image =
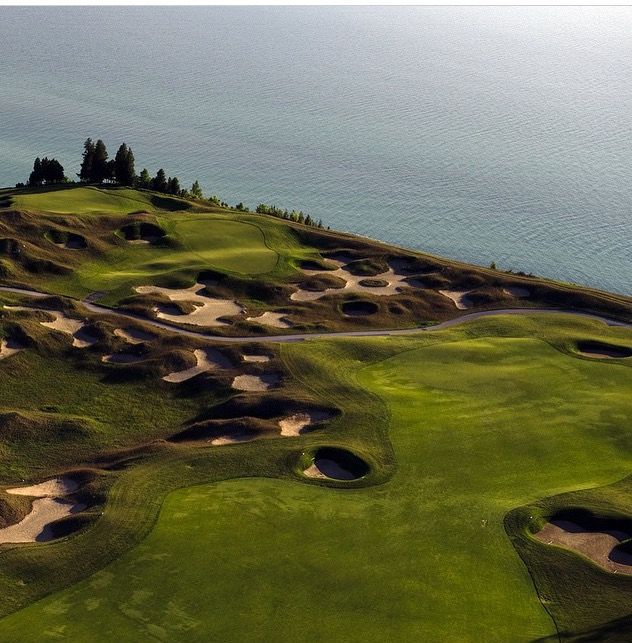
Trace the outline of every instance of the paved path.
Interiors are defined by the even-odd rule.
[[[370,337],[407,335],[442,330],[475,319],[488,316],[513,314],[520,315],[528,315],[549,313],[568,314],[587,319],[597,320],[611,326],[618,326],[632,329],[632,324],[589,313],[568,309],[546,308],[515,308],[490,310],[467,313],[453,319],[430,326],[405,329],[395,329],[306,333],[264,336],[241,336],[237,337],[213,336],[181,328],[172,324],[155,320],[128,312],[116,310],[91,302],[87,298],[81,301],[84,307],[95,313],[136,321],[170,332],[202,340],[227,343],[260,342],[277,342],[282,343],[302,341],[308,339],[317,339],[337,337]],[[35,298],[43,298],[51,295],[37,291],[5,286],[0,286],[0,292],[7,292]]]

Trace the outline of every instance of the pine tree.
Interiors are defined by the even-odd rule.
[[[88,138],[84,144],[83,158],[78,176],[82,182],[87,182],[92,180],[92,172],[95,150],[95,146],[91,138]]]
[[[134,185],[135,173],[133,151],[124,143],[119,147],[114,160],[114,177],[117,183],[121,185],[130,186]]]
[[[103,141],[100,138],[95,145],[92,165],[91,180],[100,183],[107,179],[110,171],[108,167],[108,156],[107,149]]]
[[[150,186],[152,190],[165,193],[167,190],[167,179],[164,171],[161,167],[158,171],[156,176],[151,180],[151,184]]]
[[[38,186],[42,184],[43,179],[41,161],[39,157],[37,157],[34,162],[33,169],[29,177],[28,184],[30,186]]]
[[[136,180],[136,187],[143,189],[150,189],[152,180],[148,171],[145,167],[139,175]]]
[[[202,190],[198,181],[197,179],[192,185],[190,192],[190,195],[195,199],[203,199],[204,197]]]
[[[169,177],[167,185],[166,193],[173,195],[179,195],[181,190],[178,178],[176,177]]]

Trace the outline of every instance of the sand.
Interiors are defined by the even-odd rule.
[[[82,321],[67,316],[64,312],[31,307],[13,306],[4,306],[4,309],[30,312],[35,311],[42,312],[53,317],[53,321],[43,322],[39,322],[41,325],[73,336],[73,346],[77,348],[86,348],[96,343],[97,339],[82,331],[86,324]]]
[[[142,361],[143,357],[130,353],[116,353],[103,356],[101,360],[106,363],[124,364],[128,364],[135,363]]]
[[[238,375],[233,381],[232,386],[235,390],[248,391],[266,391],[279,382],[279,378],[278,374],[265,374],[261,376],[249,375]]]
[[[50,523],[82,510],[85,506],[78,503],[70,502],[58,496],[64,496],[77,490],[78,484],[73,480],[66,478],[55,478],[39,484],[26,487],[21,487],[5,490],[10,494],[30,496],[38,498],[33,501],[31,512],[18,523],[11,525],[0,530],[0,543],[46,542],[54,537],[49,527]]]
[[[323,411],[310,411],[297,413],[285,418],[281,419],[278,423],[281,431],[281,435],[285,437],[293,437],[301,435],[306,428],[314,425],[331,418],[331,414]]]
[[[114,330],[114,335],[123,339],[128,343],[135,345],[154,340],[156,335],[130,327],[126,328],[118,328]]]
[[[503,292],[508,295],[517,298],[526,298],[530,296],[530,292],[526,289],[521,287],[517,287],[507,287],[503,288]]]
[[[78,489],[79,485],[73,480],[69,478],[62,477],[50,479],[36,485],[6,489],[6,493],[17,495],[21,495],[35,497],[49,497],[65,495],[72,493]]]
[[[328,477],[320,471],[316,464],[312,464],[312,465],[303,471],[304,475],[311,478],[322,479],[328,479]]]
[[[454,303],[457,309],[462,310],[468,309],[472,306],[472,302],[467,296],[472,290],[465,291],[445,290],[439,290],[438,292],[442,295],[452,300]]]
[[[153,309],[157,312],[157,317],[168,321],[209,327],[229,325],[229,323],[219,319],[223,317],[232,316],[244,313],[244,309],[233,300],[214,299],[198,292],[205,288],[204,284],[198,283],[188,289],[173,289],[154,286],[139,286],[134,289],[140,294],[155,294],[165,296],[173,301],[189,302],[196,306],[195,310],[187,314],[172,313],[161,311],[157,308]]]
[[[247,320],[261,324],[277,328],[288,328],[293,327],[291,323],[285,319],[285,313],[277,313],[268,311],[257,317],[248,317]]]
[[[335,270],[322,270],[302,269],[306,274],[311,275],[327,274],[341,279],[345,282],[345,286],[341,288],[328,288],[322,291],[310,291],[299,289],[289,297],[294,301],[313,301],[330,294],[360,293],[387,296],[399,294],[403,287],[408,287],[405,275],[391,268],[385,272],[371,277],[353,275],[343,267],[351,260],[347,257],[340,257],[330,261],[339,267]],[[369,279],[376,279],[388,282],[387,286],[374,287],[361,285],[360,282]]]
[[[222,354],[215,350],[211,349],[201,350],[203,349],[195,349],[194,354],[197,361],[197,365],[185,370],[171,373],[161,378],[165,381],[172,383],[179,383],[185,381],[205,372],[215,369],[231,368],[231,364]]]
[[[247,354],[243,354],[242,357],[243,361],[248,362],[261,363],[265,363],[270,361],[270,357],[265,355]]]
[[[0,340],[0,360],[7,358],[25,349],[25,346],[24,346],[12,338]]]
[[[612,530],[607,532],[587,531],[577,524],[570,521],[556,520],[546,524],[542,530],[534,536],[539,540],[547,544],[567,547],[586,556],[601,567],[611,572],[632,574],[632,555],[628,564],[611,560],[610,556],[613,550],[620,542],[629,538],[630,534],[625,532]]]

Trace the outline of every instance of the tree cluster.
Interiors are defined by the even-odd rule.
[[[104,142],[100,139],[95,143],[89,138],[85,141],[81,167],[78,175],[81,182],[94,183],[110,182],[133,187],[136,178],[134,165],[135,161],[132,150],[124,142],[119,148],[114,159],[108,160],[108,153]]]
[[[67,177],[64,174],[64,169],[60,162],[53,158],[49,159],[46,157],[41,160],[39,157],[35,159],[33,169],[29,177],[28,186],[37,186],[64,183],[68,181]]]
[[[257,213],[273,216],[294,222],[314,227],[323,228],[322,219],[317,222],[309,215],[306,215],[301,211],[282,209],[273,205],[259,204],[256,208]]]

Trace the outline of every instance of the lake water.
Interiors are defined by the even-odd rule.
[[[26,179],[35,155],[56,155],[71,174],[78,170],[83,139],[103,137],[113,154],[122,140],[133,146],[139,169],[163,167],[189,184],[198,177],[206,192],[253,206],[261,201],[304,210],[334,227],[455,258],[527,271],[632,294],[632,8],[505,8],[501,7],[295,8],[6,8],[0,8],[0,185]]]

